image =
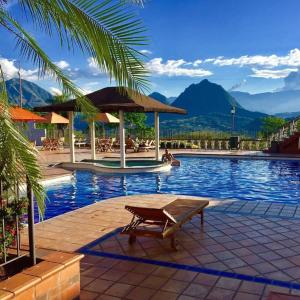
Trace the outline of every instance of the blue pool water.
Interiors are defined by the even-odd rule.
[[[258,200],[265,201],[276,201],[290,203],[300,203],[300,162],[294,161],[283,161],[220,159],[189,157],[178,157],[181,161],[181,167],[173,167],[169,173],[151,173],[120,175],[112,175],[96,174],[84,171],[77,171],[72,181],[54,185],[47,187],[48,199],[45,218],[49,218],[111,197],[144,193],[169,193],[213,197],[223,199]]]

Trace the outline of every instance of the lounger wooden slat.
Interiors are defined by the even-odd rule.
[[[125,209],[131,212],[133,216],[131,223],[124,227],[121,234],[129,234],[129,243],[135,242],[137,236],[160,238],[159,239],[171,238],[171,246],[176,249],[175,238],[175,233],[187,222],[194,216],[200,213],[201,217],[201,224],[203,224],[204,213],[203,215],[204,208],[209,204],[209,201],[203,200],[193,200],[182,198],[178,198],[178,199],[161,208],[157,208],[134,206],[125,205]]]

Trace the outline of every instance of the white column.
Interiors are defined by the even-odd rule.
[[[74,113],[75,112],[72,111],[68,112],[69,122],[69,135],[70,153],[70,162],[74,163],[75,161],[75,148],[74,141],[75,143],[74,128]]]
[[[159,149],[160,145],[159,132],[159,116],[158,112],[155,112],[155,159],[158,160],[159,160]]]
[[[96,153],[95,136],[95,122],[93,121],[92,120],[89,124],[90,135],[91,147],[91,159],[95,160],[96,158]]]
[[[125,136],[124,119],[124,114],[123,110],[119,110],[119,128],[120,146],[120,158],[121,168],[125,168],[126,167],[125,158]]]

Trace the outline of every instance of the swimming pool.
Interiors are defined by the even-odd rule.
[[[211,197],[223,199],[257,200],[264,201],[276,201],[290,203],[300,203],[300,162],[296,161],[255,160],[208,158],[182,156],[178,157],[181,161],[181,166],[172,168],[170,172],[162,173],[152,173],[117,175],[112,175],[80,171],[75,171],[73,181],[47,186],[48,199],[45,218],[47,219],[101,200],[113,197],[143,193],[169,193]]]

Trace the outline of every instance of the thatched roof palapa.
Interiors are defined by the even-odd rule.
[[[169,113],[186,114],[186,110],[164,104],[150,97],[146,96],[134,91],[129,93],[128,90],[115,87],[108,87],[91,93],[85,96],[92,102],[92,104],[96,107],[102,112],[108,113],[111,112],[116,112],[120,110],[127,112],[152,112]],[[76,100],[71,100],[64,103],[40,107],[36,107],[35,111],[43,112],[47,112],[72,111],[78,111],[78,108],[76,104]]]

